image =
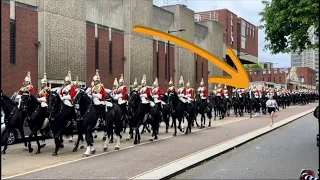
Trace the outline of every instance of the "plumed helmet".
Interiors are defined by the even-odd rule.
[[[169,86],[173,86],[173,81],[171,77],[170,80],[168,83]]]
[[[179,82],[180,85],[184,85],[183,75],[182,77],[181,75]]]
[[[191,87],[190,86],[190,81],[189,79],[186,85],[187,88]]]
[[[202,77],[200,84],[200,86],[204,86],[204,82]]]
[[[31,80],[30,71],[29,72],[28,70],[27,75],[24,79],[24,81],[29,83],[30,84],[31,84]]]
[[[100,82],[99,70],[97,69],[96,68],[96,73],[94,77],[93,76],[93,81],[99,81]]]
[[[45,72],[44,75],[43,79],[41,79],[41,84],[47,84],[47,77]]]
[[[124,83],[123,74],[121,74],[119,81],[119,83]]]
[[[153,84],[154,87],[158,87],[158,78],[155,78],[155,80]]]
[[[71,71],[68,71],[68,74],[65,78],[65,82],[68,82],[66,81],[71,82]]]

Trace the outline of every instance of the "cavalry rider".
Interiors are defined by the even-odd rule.
[[[168,84],[169,87],[167,89],[167,93],[170,91],[176,91],[174,85],[173,87],[173,82],[171,77],[170,80]]]
[[[49,121],[48,116],[49,118],[49,113],[47,111],[48,103],[47,105],[48,101],[48,97],[50,93],[50,89],[51,88],[47,87],[47,80],[46,73],[44,73],[44,76],[42,80],[41,78],[41,89],[38,91],[37,96],[38,101],[41,103],[41,111],[42,111],[46,114],[45,123],[47,124]]]
[[[111,93],[112,98],[114,98],[117,93],[118,85],[119,85],[118,82],[117,78],[114,79],[113,87]]]
[[[151,89],[152,96],[154,100],[154,103],[157,104],[160,109],[161,113],[162,111],[162,107],[161,94],[161,90],[158,86],[158,78],[156,78],[153,84],[152,91]]]
[[[141,85],[142,87],[140,89],[138,94],[140,95],[141,101],[145,114],[144,119],[145,119],[148,114],[148,113],[150,109],[150,98],[149,100],[150,94],[150,90],[147,86],[146,88],[146,77],[144,73],[142,80],[141,81]]]
[[[226,84],[224,87],[223,93],[226,99],[229,99],[230,92],[229,91],[227,88]]]
[[[256,86],[257,85],[254,85],[253,90],[252,90],[254,94],[255,98],[259,98],[259,91]]]
[[[185,111],[185,115],[188,115],[187,111],[186,113],[187,109],[187,104],[188,100],[187,102],[186,92],[186,88],[184,87],[184,83],[183,78],[181,75],[179,82],[180,87],[177,92],[178,94],[179,99],[183,102],[184,109]]]
[[[137,91],[138,93],[139,89],[137,79],[136,77],[135,80],[133,84],[133,91]]]
[[[119,80],[119,86],[117,90],[116,96],[113,98],[116,100],[118,100],[118,104],[122,110],[123,114],[123,118],[126,118],[128,114],[127,108],[126,104],[127,106],[127,89],[125,85],[124,84],[123,74],[121,74],[121,76]]]
[[[190,104],[191,103],[194,101],[194,89],[190,87],[190,82],[189,79],[186,85],[187,88],[186,93],[187,95],[186,96]]]
[[[218,84],[218,88],[216,90],[216,95],[220,97],[221,97],[223,93],[223,89],[221,88],[221,84]]]
[[[34,88],[31,84],[31,80],[30,71],[28,71],[27,76],[24,78],[23,87],[19,90],[15,100],[16,100],[17,103],[18,101],[18,108],[20,107],[21,95],[22,97],[23,93],[30,93],[28,94],[34,93]]]
[[[99,70],[96,70],[96,73],[94,77],[93,78],[94,85],[91,89],[89,96],[91,96],[96,109],[98,110],[100,115],[102,119],[102,120],[106,120],[105,109],[105,89],[102,83],[101,82],[99,74]]]
[[[202,77],[200,84],[200,86],[197,90],[197,93],[201,94],[200,95],[200,97],[203,101],[204,99],[206,104],[207,104],[207,100],[206,102],[207,96],[207,90],[205,86],[204,87],[204,82]]]
[[[73,119],[76,120],[76,113],[72,103],[72,99],[74,98],[76,92],[75,87],[71,85],[71,71],[68,71],[68,75],[65,78],[65,82],[63,86],[61,87],[60,92],[59,94],[62,101],[65,106],[66,107],[70,109],[70,112]]]

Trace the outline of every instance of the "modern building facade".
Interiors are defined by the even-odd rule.
[[[209,90],[213,85],[208,86],[207,81],[209,75],[222,75],[222,70],[198,55],[190,51],[171,43],[170,44],[165,40],[155,37],[133,32],[132,27],[136,25],[148,26],[165,32],[183,29],[186,31],[173,32],[172,34],[194,43],[221,58],[225,58],[225,45],[222,25],[215,21],[194,22],[194,11],[182,5],[175,5],[160,7],[154,6],[152,0],[70,0],[66,1],[54,0],[1,0],[1,45],[1,65],[2,88],[4,92],[11,95],[15,91],[19,90],[22,82],[28,71],[30,71],[32,83],[37,90],[45,72],[52,87],[61,85],[68,71],[72,71],[72,81],[78,76],[80,84],[90,86],[95,70],[99,69],[102,82],[107,88],[112,88],[113,78],[120,78],[120,74],[124,74],[124,81],[127,86],[132,85],[136,77],[140,81],[144,73],[147,78],[147,84],[151,85],[157,76],[159,80],[159,86],[164,90],[167,86],[171,76],[176,87],[181,75],[186,83],[189,79],[191,86],[198,87],[202,77]]]
[[[297,67],[304,66],[309,67],[315,70],[317,73],[316,83],[319,88],[319,50],[317,49],[315,50],[306,50],[300,53],[298,52],[292,52],[291,55],[291,66],[293,67]],[[319,42],[319,37],[314,34],[314,30],[312,26],[309,30],[309,38],[311,39],[311,43],[314,44]]]
[[[257,27],[243,18],[238,16],[234,13],[227,9],[217,9],[219,10],[214,10],[195,13],[195,20],[197,21],[210,20],[214,20],[219,22],[223,26],[223,30],[225,34],[226,45],[232,48],[238,56],[243,64],[249,64],[258,63],[258,27]]]
[[[304,87],[310,89],[316,89],[316,72],[314,69],[307,67],[293,67],[291,68],[263,68],[247,69],[247,72],[249,76],[251,82],[259,81],[270,82],[278,84],[286,85],[289,89],[294,89],[297,87]]]

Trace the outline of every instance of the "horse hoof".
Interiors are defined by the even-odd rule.
[[[168,133],[168,130],[166,130],[165,133]]]
[[[155,136],[154,140],[157,140],[158,138],[159,137]]]
[[[90,156],[91,155],[85,154],[82,156],[85,158]]]
[[[122,139],[122,135],[119,135],[120,139]]]
[[[94,138],[97,138],[97,135],[94,135]]]
[[[96,150],[92,150],[91,153],[94,154],[96,153]]]
[[[115,150],[119,150],[120,148],[119,147],[115,147]]]
[[[150,138],[149,141],[153,141],[153,138]]]
[[[208,127],[211,127],[211,124],[209,124]]]
[[[113,140],[110,140],[109,143],[113,143]]]
[[[144,134],[144,131],[143,131],[139,134]]]
[[[106,139],[106,137],[103,137],[102,140],[105,141]]]
[[[188,135],[188,131],[187,131],[183,134]]]
[[[73,141],[74,140],[69,140],[69,143],[72,143]]]
[[[140,144],[140,140],[137,140],[137,144]]]
[[[178,135],[176,134],[175,132],[173,135],[174,137]]]
[[[47,145],[45,144],[43,144],[39,147],[43,148]]]
[[[36,154],[40,154],[42,152],[39,150],[37,150]]]
[[[6,151],[2,151],[2,154],[6,154]]]
[[[127,137],[126,140],[129,141],[130,139],[131,138]]]
[[[136,140],[134,142],[135,145],[138,144]]]
[[[105,153],[108,149],[108,147],[104,147],[103,150]]]
[[[75,148],[74,147],[73,152],[77,152],[77,148]]]
[[[79,149],[84,149],[84,148],[83,144],[82,147],[81,145]]]
[[[51,155],[53,156],[57,156],[57,152],[55,152]]]
[[[62,144],[59,145],[60,148],[64,148],[64,145]]]
[[[32,153],[33,152],[33,148],[30,147],[29,149],[29,153]]]
[[[148,130],[148,133],[151,133],[151,130]]]
[[[23,151],[27,151],[28,149],[29,148],[25,147],[24,146]]]

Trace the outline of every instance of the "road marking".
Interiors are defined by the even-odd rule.
[[[38,169],[26,172],[11,176],[7,177],[3,177],[2,179],[8,179],[24,175],[36,172],[43,170],[52,168],[63,165],[67,164],[84,160],[95,157],[111,153],[127,149],[147,144],[152,143],[152,141],[148,141],[146,142],[144,142],[137,145],[133,145],[122,148],[119,149],[121,150],[114,150],[93,155],[89,156],[89,157],[77,159],[70,161],[61,163]],[[216,127],[222,126],[227,124],[231,124],[237,122],[250,119],[249,117],[242,117],[238,119],[230,122],[228,122],[222,123],[218,125],[212,125],[211,127],[207,127],[202,129],[196,129],[191,132],[197,132],[203,130],[210,129]],[[173,138],[173,136],[169,136],[169,137],[162,138],[158,140],[157,141],[161,141],[166,139]],[[180,133],[176,135],[179,136],[184,135],[184,133]],[[155,141],[153,141],[153,142],[157,142]]]
[[[280,127],[296,120],[300,118],[313,112],[314,108],[312,109],[284,119],[277,122],[271,127],[268,125],[258,129],[238,136],[218,144],[199,151],[183,157],[177,160],[171,162],[164,165],[145,172],[131,178],[129,179],[162,179],[189,167],[195,164],[203,161],[213,156],[224,152],[229,149],[247,141],[261,135],[274,130]]]

